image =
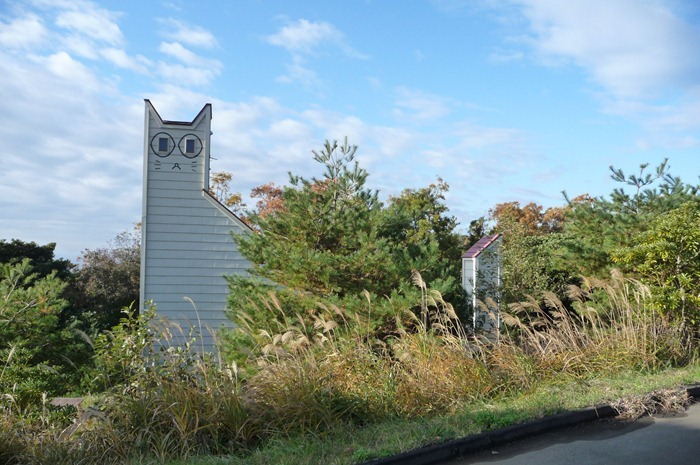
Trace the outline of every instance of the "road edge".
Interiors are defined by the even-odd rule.
[[[495,448],[514,441],[534,436],[554,430],[601,419],[615,417],[619,413],[607,403],[595,406],[545,417],[532,421],[482,433],[427,446],[398,454],[393,456],[377,459],[363,463],[363,465],[429,465],[447,461],[478,452],[491,448]],[[682,387],[691,399],[700,399],[700,384]]]

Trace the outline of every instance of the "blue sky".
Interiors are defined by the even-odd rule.
[[[0,154],[0,238],[57,243],[57,255],[75,260],[83,249],[100,247],[141,219],[144,98],[150,99],[164,119],[191,121],[206,102],[213,104],[212,170],[233,172],[232,188],[247,195],[251,188],[271,181],[285,185],[288,171],[310,177],[322,173],[310,156],[327,139],[344,139],[359,145],[358,158],[370,174],[369,184],[385,198],[407,188],[425,187],[439,176],[451,184],[447,204],[464,229],[500,201],[536,202],[546,207],[564,204],[561,193],[607,195],[616,185],[609,177],[609,164],[633,173],[642,162],[654,166],[668,156],[672,173],[693,184],[700,173],[700,4],[692,0],[441,0],[290,1],[78,0],[0,0],[0,138],[5,148]]]

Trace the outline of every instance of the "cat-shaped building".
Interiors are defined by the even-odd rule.
[[[191,329],[199,339],[197,346],[209,351],[214,348],[213,330],[230,324],[225,315],[228,293],[227,275],[245,274],[251,265],[238,250],[231,233],[251,233],[250,228],[209,193],[210,147],[212,110],[210,104],[206,104],[192,122],[164,121],[149,100],[145,100],[145,122],[140,296],[141,306],[151,301],[155,304],[157,313],[183,329],[185,337]]]

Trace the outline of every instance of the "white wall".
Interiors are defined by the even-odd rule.
[[[500,328],[500,315],[497,309],[490,309],[494,313],[484,312],[478,301],[484,302],[488,298],[493,299],[496,303],[500,303],[501,297],[501,277],[502,269],[500,248],[503,240],[499,237],[485,248],[473,257],[462,257],[462,286],[470,297],[474,314],[473,322],[474,328],[490,331]]]

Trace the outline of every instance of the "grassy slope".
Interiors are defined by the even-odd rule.
[[[475,434],[485,430],[498,428],[561,412],[609,402],[620,398],[647,393],[659,389],[691,384],[700,380],[700,364],[695,364],[684,368],[668,370],[656,374],[630,373],[617,377],[584,382],[577,382],[567,385],[543,386],[531,392],[490,404],[475,405],[456,414],[447,416],[428,417],[417,420],[398,420],[376,424],[360,429],[334,431],[321,437],[299,437],[275,441],[245,457],[201,457],[185,461],[169,462],[173,465],[242,465],[285,464],[310,465],[314,464],[345,465],[360,463],[375,458],[388,456],[423,446]]]

